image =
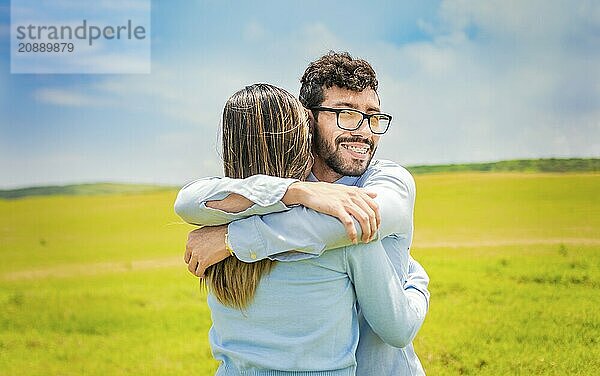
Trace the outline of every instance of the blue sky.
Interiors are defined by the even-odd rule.
[[[344,50],[370,61],[378,73],[383,110],[394,115],[393,129],[383,138],[377,156],[394,160],[404,165],[498,160],[512,158],[600,156],[600,4],[596,1],[428,1],[346,2],[218,1],[152,1],[152,73],[147,75],[11,75],[9,51],[9,1],[0,0],[0,188],[47,184],[106,181],[181,184],[193,178],[221,173],[216,136],[222,107],[229,95],[248,83],[267,82],[279,85],[297,95],[299,78],[308,63],[329,50]]]

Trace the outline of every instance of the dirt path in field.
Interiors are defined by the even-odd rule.
[[[65,265],[4,273],[0,274],[0,280],[11,281],[52,278],[62,278],[117,273],[123,273],[164,268],[177,267],[184,269],[185,265],[180,255],[175,257],[132,261],[93,263]],[[411,248],[416,250],[430,248],[487,247],[522,245],[557,245],[561,244],[570,245],[600,245],[600,239],[592,238],[564,238],[546,239],[521,239],[462,241],[429,242],[425,241],[421,242],[416,241]]]
[[[0,279],[9,281],[13,281],[33,279],[42,279],[50,277],[59,278],[93,275],[116,273],[123,273],[135,271],[173,267],[179,267],[183,268],[185,264],[182,257],[171,257],[167,258],[132,261],[93,263],[65,265],[36,269],[5,273],[0,275]]]
[[[596,238],[558,238],[554,239],[546,238],[542,238],[538,239],[508,239],[486,240],[464,241],[443,241],[435,242],[422,241],[424,242],[415,241],[410,249],[439,248],[450,248],[473,247],[488,247],[501,246],[524,245],[558,245],[562,244],[569,245],[600,245],[600,239]]]

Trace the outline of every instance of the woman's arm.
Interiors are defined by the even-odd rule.
[[[226,224],[236,220],[252,216],[284,211],[290,209],[280,201],[286,193],[289,185],[298,180],[278,178],[265,175],[257,175],[244,179],[237,179],[213,177],[199,179],[184,186],[179,192],[174,205],[175,211],[183,220],[191,224],[207,226]]]
[[[235,214],[246,210],[253,206],[254,202],[239,194],[234,193],[230,193],[227,197],[221,200],[216,200],[206,201],[206,207],[219,210],[230,213]]]
[[[257,215],[264,215],[288,210],[290,206],[301,205],[336,218],[342,223],[352,243],[357,243],[359,235],[353,219],[357,220],[361,228],[362,241],[366,242],[375,237],[379,226],[379,209],[373,199],[378,195],[360,188],[319,182],[300,182],[294,179],[287,179],[263,175],[257,175],[244,179],[220,178],[215,177],[200,179],[188,184],[181,189],[175,203],[175,212],[188,223],[199,225],[220,225]]]

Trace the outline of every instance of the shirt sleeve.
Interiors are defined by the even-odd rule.
[[[239,179],[212,177],[200,179],[192,182],[183,187],[178,194],[174,205],[175,211],[183,220],[191,224],[204,226],[221,225],[243,218],[275,212],[284,211],[290,209],[281,201],[289,186],[297,179],[289,179],[263,175],[255,175],[245,179]],[[206,206],[207,201],[224,199],[231,193],[240,194],[256,204],[241,212],[231,213]]]
[[[279,261],[292,261],[315,257],[319,256],[326,248],[330,249],[342,247],[351,243],[342,223],[335,218],[301,206],[296,206],[285,212],[275,213],[262,216],[255,216],[235,221],[228,225],[228,241],[237,258],[245,262],[254,262],[267,258]],[[360,227],[355,220],[359,239],[361,235]]]
[[[377,197],[374,199],[379,207],[381,218],[379,233],[380,238],[388,236],[392,234],[405,238],[412,236],[413,228],[413,218],[414,206],[416,195],[416,189],[414,179],[408,170],[392,161],[382,160],[373,161],[373,168],[368,169],[361,179],[362,183],[360,186],[376,193]]]
[[[319,256],[324,250],[352,245],[343,225],[337,218],[301,207],[295,207],[289,211],[239,220],[229,224],[228,229],[230,244],[237,258],[245,262],[253,262],[266,258],[281,261],[289,261]],[[377,239],[381,239],[392,234],[402,238],[412,238],[415,186],[413,178],[406,169],[390,161],[375,161],[357,184],[377,193],[375,200],[380,208],[381,224]],[[359,223],[355,219],[355,225],[359,240],[362,234]],[[285,253],[294,250],[298,252]]]
[[[424,320],[426,313],[423,304],[423,295],[412,289],[405,289],[383,247],[379,241],[367,243],[345,248],[348,274],[353,283],[359,305],[366,320],[375,333],[385,342],[396,347],[405,347],[414,339]]]
[[[424,268],[415,260],[411,257],[409,257],[409,265],[407,279],[404,285],[404,289],[407,290],[412,289],[422,295],[421,301],[422,309],[426,312],[429,307],[430,297],[430,293],[428,289],[429,281],[429,277]]]

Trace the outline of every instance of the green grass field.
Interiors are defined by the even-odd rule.
[[[417,176],[417,196],[414,254],[430,273],[432,299],[430,313],[414,344],[428,374],[534,375],[597,374],[600,362],[600,174],[448,173]],[[197,280],[186,271],[182,258],[188,226],[181,223],[171,210],[176,191],[122,195],[34,197],[0,201],[0,375],[177,375],[181,374],[212,375],[216,367],[206,340],[211,317]]]

